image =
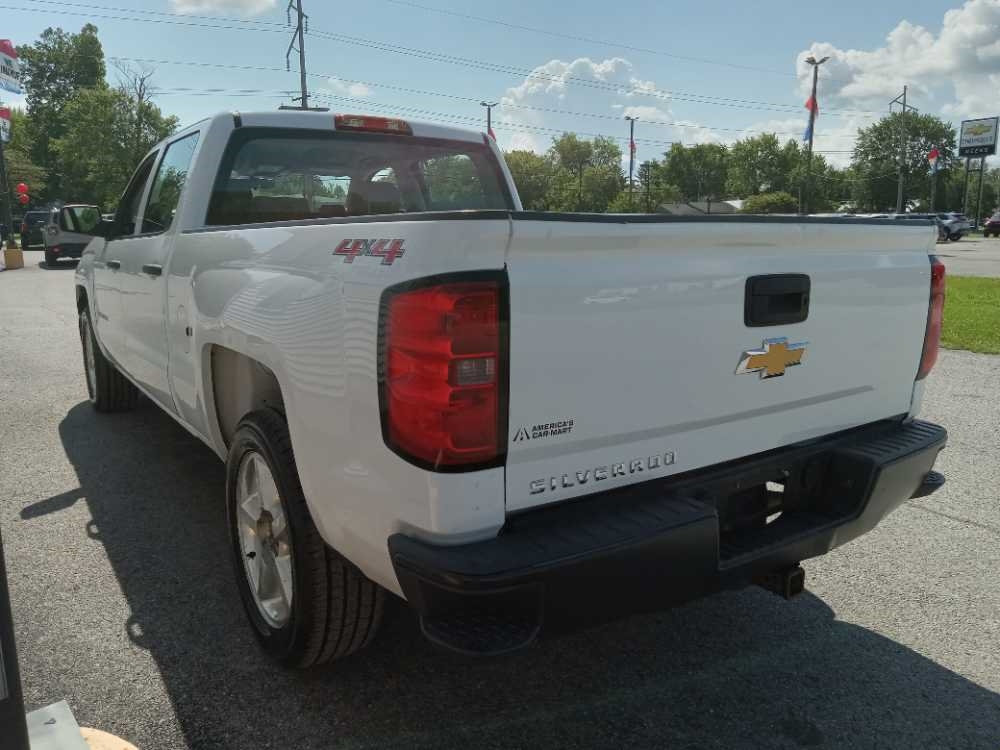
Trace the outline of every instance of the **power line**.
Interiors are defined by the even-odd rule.
[[[448,16],[495,25],[510,29],[526,31],[569,40],[595,44],[676,59],[743,70],[798,78],[796,74],[727,62],[722,60],[683,55],[611,41],[570,34],[526,25],[424,5],[406,0],[384,0],[390,3]]]
[[[307,74],[312,77],[329,79],[346,84],[355,84],[427,96],[434,96],[472,103],[478,103],[476,98],[422,89],[417,89],[367,80],[351,79],[331,74],[314,72]],[[147,64],[183,65],[202,67],[213,67],[229,69],[282,72],[280,68],[274,67],[145,58],[119,57],[109,57],[112,61],[116,60]],[[797,136],[797,132],[720,127],[651,119],[644,120],[644,124],[666,127],[741,133],[754,133]],[[503,109],[517,109],[599,119],[618,120],[618,116],[528,105],[501,103]],[[826,137],[841,139],[852,139],[856,137],[852,135]]]
[[[317,38],[437,62],[534,79],[563,83],[569,82],[576,85],[628,95],[639,95],[670,101],[680,101],[747,110],[774,111],[785,113],[798,113],[798,105],[710,95],[691,92],[655,89],[639,85],[621,85],[572,76],[559,76],[500,63],[493,63],[424,49],[407,47],[390,43],[312,29],[311,34]],[[109,20],[148,23],[162,23],[205,29],[269,32],[284,32],[281,27],[239,26],[242,20],[201,16],[182,16],[178,14],[160,13],[158,18],[144,18],[100,15],[89,11],[56,11],[34,8],[0,5],[3,9],[105,18]],[[859,110],[826,110],[828,116],[874,116],[880,113]],[[71,3],[64,0],[25,0],[69,7],[88,7],[78,3]],[[124,9],[101,6],[88,6],[118,12],[132,12]],[[199,23],[200,19],[211,23]]]
[[[482,124],[478,117],[440,112],[423,108],[385,103],[331,94],[314,94],[318,98],[322,98],[326,101],[339,101],[354,105],[400,114],[426,116],[431,122],[476,125]],[[553,128],[503,120],[494,122],[497,126],[509,131],[520,132],[538,132],[560,134],[572,132],[578,135],[593,138],[601,137],[623,142],[628,142],[628,137],[596,132],[589,132],[559,128]],[[650,145],[669,146],[675,143],[686,146],[698,145],[679,141],[645,138],[635,138],[636,142]],[[816,153],[828,153],[817,149]]]

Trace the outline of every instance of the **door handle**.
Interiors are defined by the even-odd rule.
[[[809,276],[804,274],[775,274],[750,277],[746,282],[744,320],[746,326],[755,327],[793,324],[807,320],[809,309],[809,300],[811,284]]]
[[[142,267],[142,272],[149,275],[154,276],[160,276],[162,273],[162,265],[158,264],[143,264]]]
[[[120,269],[121,264],[121,260],[106,260],[106,266],[111,269],[116,270]]]

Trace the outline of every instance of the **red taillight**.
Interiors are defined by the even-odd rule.
[[[506,329],[502,326],[505,282],[495,277],[489,280],[467,280],[386,291],[382,305],[382,344],[380,354],[380,405],[382,410],[384,439],[390,448],[413,463],[441,471],[481,468],[502,462],[505,453],[506,417]]]
[[[347,115],[342,114],[334,116],[335,129],[347,131],[358,131],[388,133],[404,135],[412,135],[412,129],[408,123],[402,119],[357,115]]]
[[[52,253],[57,254],[61,252],[61,248],[58,246],[52,246],[54,247],[50,248]]]
[[[916,379],[922,379],[930,373],[937,359],[942,323],[943,311],[945,296],[945,265],[935,256],[930,256],[931,268],[930,297],[928,314],[921,360]]]

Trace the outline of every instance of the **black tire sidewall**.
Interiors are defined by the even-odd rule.
[[[242,422],[233,438],[226,463],[226,510],[234,570],[242,603],[255,634],[263,649],[278,661],[291,665],[295,663],[305,647],[306,635],[304,628],[310,621],[309,612],[304,610],[310,603],[311,574],[303,561],[309,558],[309,546],[312,541],[307,529],[311,519],[301,517],[297,504],[288,500],[292,493],[301,493],[297,478],[288,476],[295,468],[286,466],[279,460],[268,429],[251,415]],[[292,547],[293,599],[289,621],[280,628],[275,628],[265,621],[258,608],[245,571],[237,526],[237,480],[240,463],[248,452],[256,452],[266,461],[274,479],[290,531]]]
[[[87,343],[84,339],[85,336],[89,336],[95,360],[95,381],[97,376],[97,357],[101,356],[97,343],[88,311],[85,309],[79,313],[79,323],[81,343],[81,351],[83,360],[85,381],[87,386],[89,400],[92,404],[96,404],[98,383],[91,381],[87,359],[86,350]]]

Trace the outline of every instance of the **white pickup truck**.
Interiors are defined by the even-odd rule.
[[[945,269],[932,255],[936,234],[929,223],[834,219],[525,213],[499,149],[483,134],[392,119],[298,111],[219,115],[195,124],[155,147],[140,163],[111,222],[102,222],[76,270],[76,291],[89,397],[100,413],[132,407],[142,392],[226,461],[228,522],[239,589],[250,621],[265,650],[283,664],[309,666],[353,652],[373,639],[386,590],[409,601],[430,640],[463,653],[492,654],[523,647],[545,633],[676,604],[716,591],[756,583],[789,597],[803,588],[802,562],[865,533],[907,498],[931,494],[944,480],[931,466],[947,438],[943,428],[916,420],[924,384],[938,352]]]

